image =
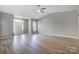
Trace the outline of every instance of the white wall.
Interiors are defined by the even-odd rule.
[[[1,13],[0,15],[0,36],[1,34]]]
[[[0,13],[0,22],[1,20],[0,25],[1,23],[0,29],[2,37],[4,35],[12,35],[13,33],[13,22],[14,16],[13,15],[1,12]]]
[[[38,30],[40,34],[54,35],[55,37],[55,35],[58,36],[75,36],[73,37],[78,36],[78,18],[77,11],[71,11],[69,12],[63,12],[51,14],[45,16],[40,19],[39,18],[38,25]]]
[[[79,15],[78,17],[78,37],[79,35]]]
[[[12,32],[14,31],[13,27],[14,25],[13,24],[14,20],[13,22],[14,18],[14,15],[6,13],[0,12],[0,36],[9,35],[15,34]],[[28,21],[27,20],[23,20],[24,22],[24,32],[22,33],[27,33],[28,31]],[[20,32],[19,30],[19,34],[22,34]],[[17,28],[18,28],[18,27],[17,26]]]

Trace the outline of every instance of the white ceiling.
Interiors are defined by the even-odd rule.
[[[3,12],[4,12],[16,15],[23,16],[29,18],[39,18],[44,16],[50,13],[55,13],[59,12],[70,11],[78,9],[77,8],[77,6],[69,5],[41,5],[41,7],[46,7],[45,13],[36,13],[37,7],[36,5],[0,5],[0,11]]]

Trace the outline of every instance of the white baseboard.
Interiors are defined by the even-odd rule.
[[[56,36],[60,37],[69,38],[79,39],[79,37],[78,37],[74,36],[76,37],[72,36],[68,36],[58,35],[46,34],[42,34],[45,35]]]

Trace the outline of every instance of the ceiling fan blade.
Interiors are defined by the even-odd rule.
[[[40,11],[43,13],[44,13],[44,11]]]
[[[42,8],[39,10],[45,10],[47,8]]]

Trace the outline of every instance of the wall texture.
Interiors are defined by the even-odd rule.
[[[73,37],[78,36],[78,18],[77,11],[71,11],[69,12],[65,12],[50,14],[45,16],[39,19],[38,24],[38,30],[40,34],[54,35],[55,37],[55,35],[58,36],[75,36]]]
[[[1,34],[1,12],[0,14],[0,36]]]
[[[78,37],[79,35],[79,15],[78,17]]]
[[[1,20],[0,25],[1,23],[0,29],[2,37],[4,35],[12,35],[13,33],[13,22],[14,16],[13,15],[1,12],[0,13],[0,22]]]

